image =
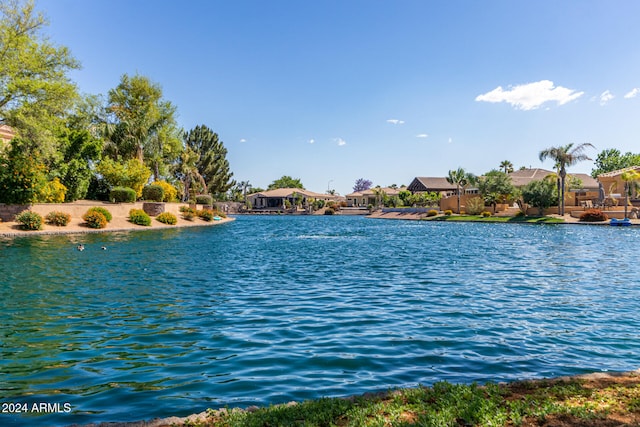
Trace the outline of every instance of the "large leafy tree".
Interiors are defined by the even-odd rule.
[[[557,196],[556,185],[552,182],[544,180],[542,181],[533,181],[526,185],[521,190],[522,196],[524,203],[539,208],[539,214],[542,216],[544,209],[550,207]]]
[[[272,190],[280,188],[298,188],[303,189],[305,188],[302,183],[300,179],[296,178],[295,179],[290,176],[285,175],[278,179],[273,181],[268,187],[267,190]]]
[[[232,179],[233,174],[230,170],[229,163],[227,159],[227,150],[219,139],[218,135],[205,125],[200,125],[191,130],[184,135],[184,141],[185,149],[190,151],[188,162],[183,160],[183,164],[193,164],[197,168],[198,174],[202,177],[204,184],[203,192],[208,192],[219,198],[237,183]]]
[[[38,155],[47,162],[58,156],[57,133],[64,124],[64,116],[77,97],[76,87],[66,75],[71,70],[79,68],[79,64],[72,56],[68,48],[52,44],[41,32],[47,21],[41,13],[36,13],[33,0],[5,0],[0,3],[0,123],[11,125],[22,139],[22,149],[30,152],[29,156]]]
[[[180,134],[175,121],[176,108],[168,101],[163,99],[162,90],[159,85],[151,81],[148,77],[139,75],[129,76],[125,74],[117,87],[109,91],[108,96],[107,108],[108,116],[104,132],[108,142],[105,146],[105,154],[116,160],[127,160],[135,158],[152,169],[156,180],[160,178],[161,174],[166,173],[164,166],[178,158],[181,150]]]
[[[583,143],[576,146],[572,143],[563,146],[555,147],[551,147],[541,151],[539,155],[540,160],[543,161],[548,158],[553,160],[554,162],[560,178],[559,189],[559,214],[564,216],[565,208],[565,181],[567,173],[566,168],[584,160],[592,160],[584,153],[587,148],[595,148],[591,143]]]
[[[511,179],[508,174],[502,171],[493,170],[478,179],[478,188],[486,203],[493,205],[495,209],[495,203],[507,203],[514,195],[516,190],[511,181]]]
[[[473,174],[466,172],[463,168],[459,168],[456,170],[449,170],[448,175],[445,179],[451,184],[456,185],[457,201],[457,213],[460,213],[461,191],[465,189],[469,185],[475,183],[477,179]]]
[[[597,178],[597,176],[601,174],[634,166],[640,166],[640,154],[636,154],[629,152],[622,154],[618,149],[606,149],[599,153],[594,161],[594,168],[591,173],[592,177]]]

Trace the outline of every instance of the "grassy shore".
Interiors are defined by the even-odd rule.
[[[432,387],[422,387],[398,390],[349,398],[325,398],[303,402],[257,408],[210,411],[176,422],[175,417],[170,423],[157,425],[229,427],[262,426],[520,426],[528,427],[539,426],[591,426],[595,427],[616,426],[640,426],[640,375],[637,371],[623,374],[595,374],[578,377],[484,385],[456,385],[445,382],[437,383]]]

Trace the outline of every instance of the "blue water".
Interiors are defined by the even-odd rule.
[[[259,217],[239,217],[235,222],[213,227],[92,235],[31,237],[0,241],[0,402],[7,411],[10,403],[28,404],[28,415],[0,414],[1,425],[59,425],[107,421],[127,421],[188,414],[218,407],[260,405],[327,396],[340,396],[447,380],[464,383],[538,378],[598,371],[622,371],[640,368],[640,288],[638,253],[640,228],[386,221],[354,217]],[[51,404],[42,412],[31,412],[33,403]],[[80,241],[86,245],[84,253],[74,250]]]

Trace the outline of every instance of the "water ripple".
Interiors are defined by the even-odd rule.
[[[202,229],[78,236],[48,236],[0,241],[0,298],[2,302],[0,338],[0,401],[71,402],[73,413],[29,417],[29,425],[58,425],[184,415],[210,407],[275,403],[324,396],[337,396],[445,380],[465,383],[567,375],[591,371],[637,369],[640,361],[638,266],[634,253],[640,234],[637,228],[546,226],[379,221],[352,217],[281,217],[241,217],[232,224]],[[23,418],[6,416],[2,425],[21,425]],[[88,249],[80,253],[73,249],[81,240]]]

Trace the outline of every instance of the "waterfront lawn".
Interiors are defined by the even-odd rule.
[[[491,222],[514,223],[530,223],[534,224],[541,223],[548,224],[561,223],[565,222],[564,219],[560,218],[546,216],[540,217],[527,217],[523,216],[505,217],[494,216],[484,217],[480,215],[449,215],[451,216],[441,215],[443,216],[427,217],[423,218],[423,220],[430,221],[450,221],[454,222],[458,221],[465,222]]]
[[[433,386],[399,390],[350,398],[325,398],[299,403],[272,406],[251,411],[233,410],[208,411],[206,422],[199,425],[232,427],[239,426],[406,426],[414,425],[435,426],[599,426],[626,426],[637,425],[640,420],[640,378],[637,373],[628,373],[620,376],[519,382],[509,384],[467,385],[456,385],[445,382],[437,383]]]

